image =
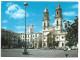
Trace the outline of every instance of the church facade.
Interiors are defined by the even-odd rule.
[[[59,42],[58,47],[63,48],[65,47],[66,41],[66,36],[67,32],[65,32],[65,30],[63,28],[63,21],[62,10],[59,3],[58,4],[58,5],[56,9],[56,13],[54,19],[55,17],[55,26],[51,26],[50,24],[49,13],[47,7],[45,9],[43,15],[44,13],[44,16],[42,22],[42,28],[43,26],[42,31],[42,47],[45,48],[52,47],[53,46],[53,42],[54,40]]]

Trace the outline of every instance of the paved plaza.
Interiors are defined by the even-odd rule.
[[[52,58],[57,57],[65,57],[65,54],[68,54],[68,57],[78,57],[78,50],[71,50],[67,51],[59,50],[49,50],[35,49],[30,49],[26,50],[30,53],[28,55],[24,55],[21,53],[25,50],[23,49],[6,49],[4,50],[5,51],[1,50],[1,56],[4,57],[54,57]]]

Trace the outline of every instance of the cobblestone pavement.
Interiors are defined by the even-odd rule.
[[[25,50],[23,49],[7,49],[3,50],[5,51],[1,50],[1,56],[4,57],[49,57],[47,58],[52,57],[56,58],[59,57],[65,57],[65,54],[68,54],[68,57],[78,57],[78,51],[76,50],[65,51],[61,50],[54,50],[56,51],[52,50],[48,50],[36,49],[28,49],[26,50],[30,53],[28,55],[24,55],[21,53]]]

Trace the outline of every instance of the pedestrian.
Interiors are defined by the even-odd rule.
[[[2,46],[3,52],[4,50],[4,46]]]
[[[68,55],[69,54],[65,54],[66,58]]]

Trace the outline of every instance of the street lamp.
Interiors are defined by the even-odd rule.
[[[24,3],[25,9],[25,41],[24,50],[23,54],[28,54],[26,44],[26,7],[29,5],[26,3]]]

